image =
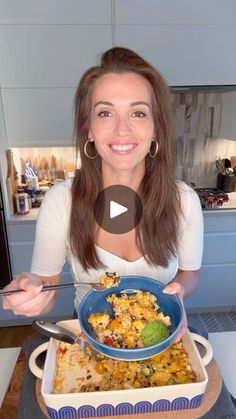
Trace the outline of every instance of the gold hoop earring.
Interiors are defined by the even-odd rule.
[[[92,159],[92,160],[97,158],[98,156],[98,152],[97,154],[93,156],[89,155],[88,151],[87,150],[88,143],[92,143],[95,141],[88,139],[84,145],[84,148],[83,149],[85,154],[87,158]]]
[[[159,146],[157,141],[154,141],[152,143],[154,142],[155,144],[155,149],[153,155],[151,152],[151,147],[149,152],[150,153],[148,153],[150,157],[151,158],[155,158],[157,154]]]

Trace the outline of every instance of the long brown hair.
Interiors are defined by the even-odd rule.
[[[159,147],[156,157],[152,158],[147,154],[145,161],[145,173],[139,191],[143,205],[143,216],[141,222],[136,228],[136,242],[141,252],[149,263],[166,267],[171,256],[176,254],[177,241],[180,210],[180,200],[175,178],[175,134],[173,125],[169,89],[163,78],[155,68],[134,52],[126,48],[114,47],[102,54],[100,66],[90,67],[83,76],[76,91],[75,100],[75,120],[74,131],[77,151],[81,158],[81,169],[76,171],[72,186],[72,202],[70,222],[70,243],[72,251],[78,258],[84,269],[98,268],[103,266],[97,254],[94,239],[94,228],[93,205],[97,195],[102,188],[101,160],[99,156],[93,160],[87,158],[84,152],[84,144],[88,140],[91,106],[91,96],[94,82],[105,74],[110,73],[133,72],[142,76],[149,82],[152,88],[152,106],[155,134]],[[88,153],[96,153],[96,149],[92,147]]]

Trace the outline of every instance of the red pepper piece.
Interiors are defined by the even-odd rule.
[[[108,337],[107,336],[104,340],[104,344],[108,345],[109,346],[115,346],[115,342],[112,338]]]

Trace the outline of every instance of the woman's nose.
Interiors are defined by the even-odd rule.
[[[121,117],[117,117],[116,123],[116,127],[115,127],[117,135],[124,136],[130,133],[131,132],[131,128],[129,119],[125,117],[119,116]]]

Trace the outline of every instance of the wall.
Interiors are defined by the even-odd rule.
[[[185,93],[172,93],[172,107],[176,125],[177,151],[177,177],[189,183],[193,182],[198,187],[216,187],[218,173],[215,162],[216,158],[230,158],[236,155],[236,141],[227,139],[230,137],[236,139],[236,91],[230,92],[209,92],[196,91]],[[67,169],[66,164],[75,161],[74,149],[70,147],[63,148],[59,147],[46,148],[42,147],[40,148],[16,148],[12,149],[17,170],[20,176],[22,172],[22,160],[29,160],[29,156],[35,161],[39,162],[45,160],[45,156],[49,157],[48,161],[50,166],[50,156],[56,156],[58,169]],[[33,167],[38,169],[40,165],[35,163]],[[79,158],[77,162],[77,167],[81,166]]]
[[[195,92],[178,94],[172,94],[172,107],[174,116],[176,123],[177,149],[177,177],[187,182],[194,182],[197,187],[216,187],[218,172],[214,161],[218,158],[231,158],[231,156],[236,155],[236,141],[230,140],[228,138],[236,139],[236,91],[232,92]],[[235,106],[231,105],[235,102]]]

